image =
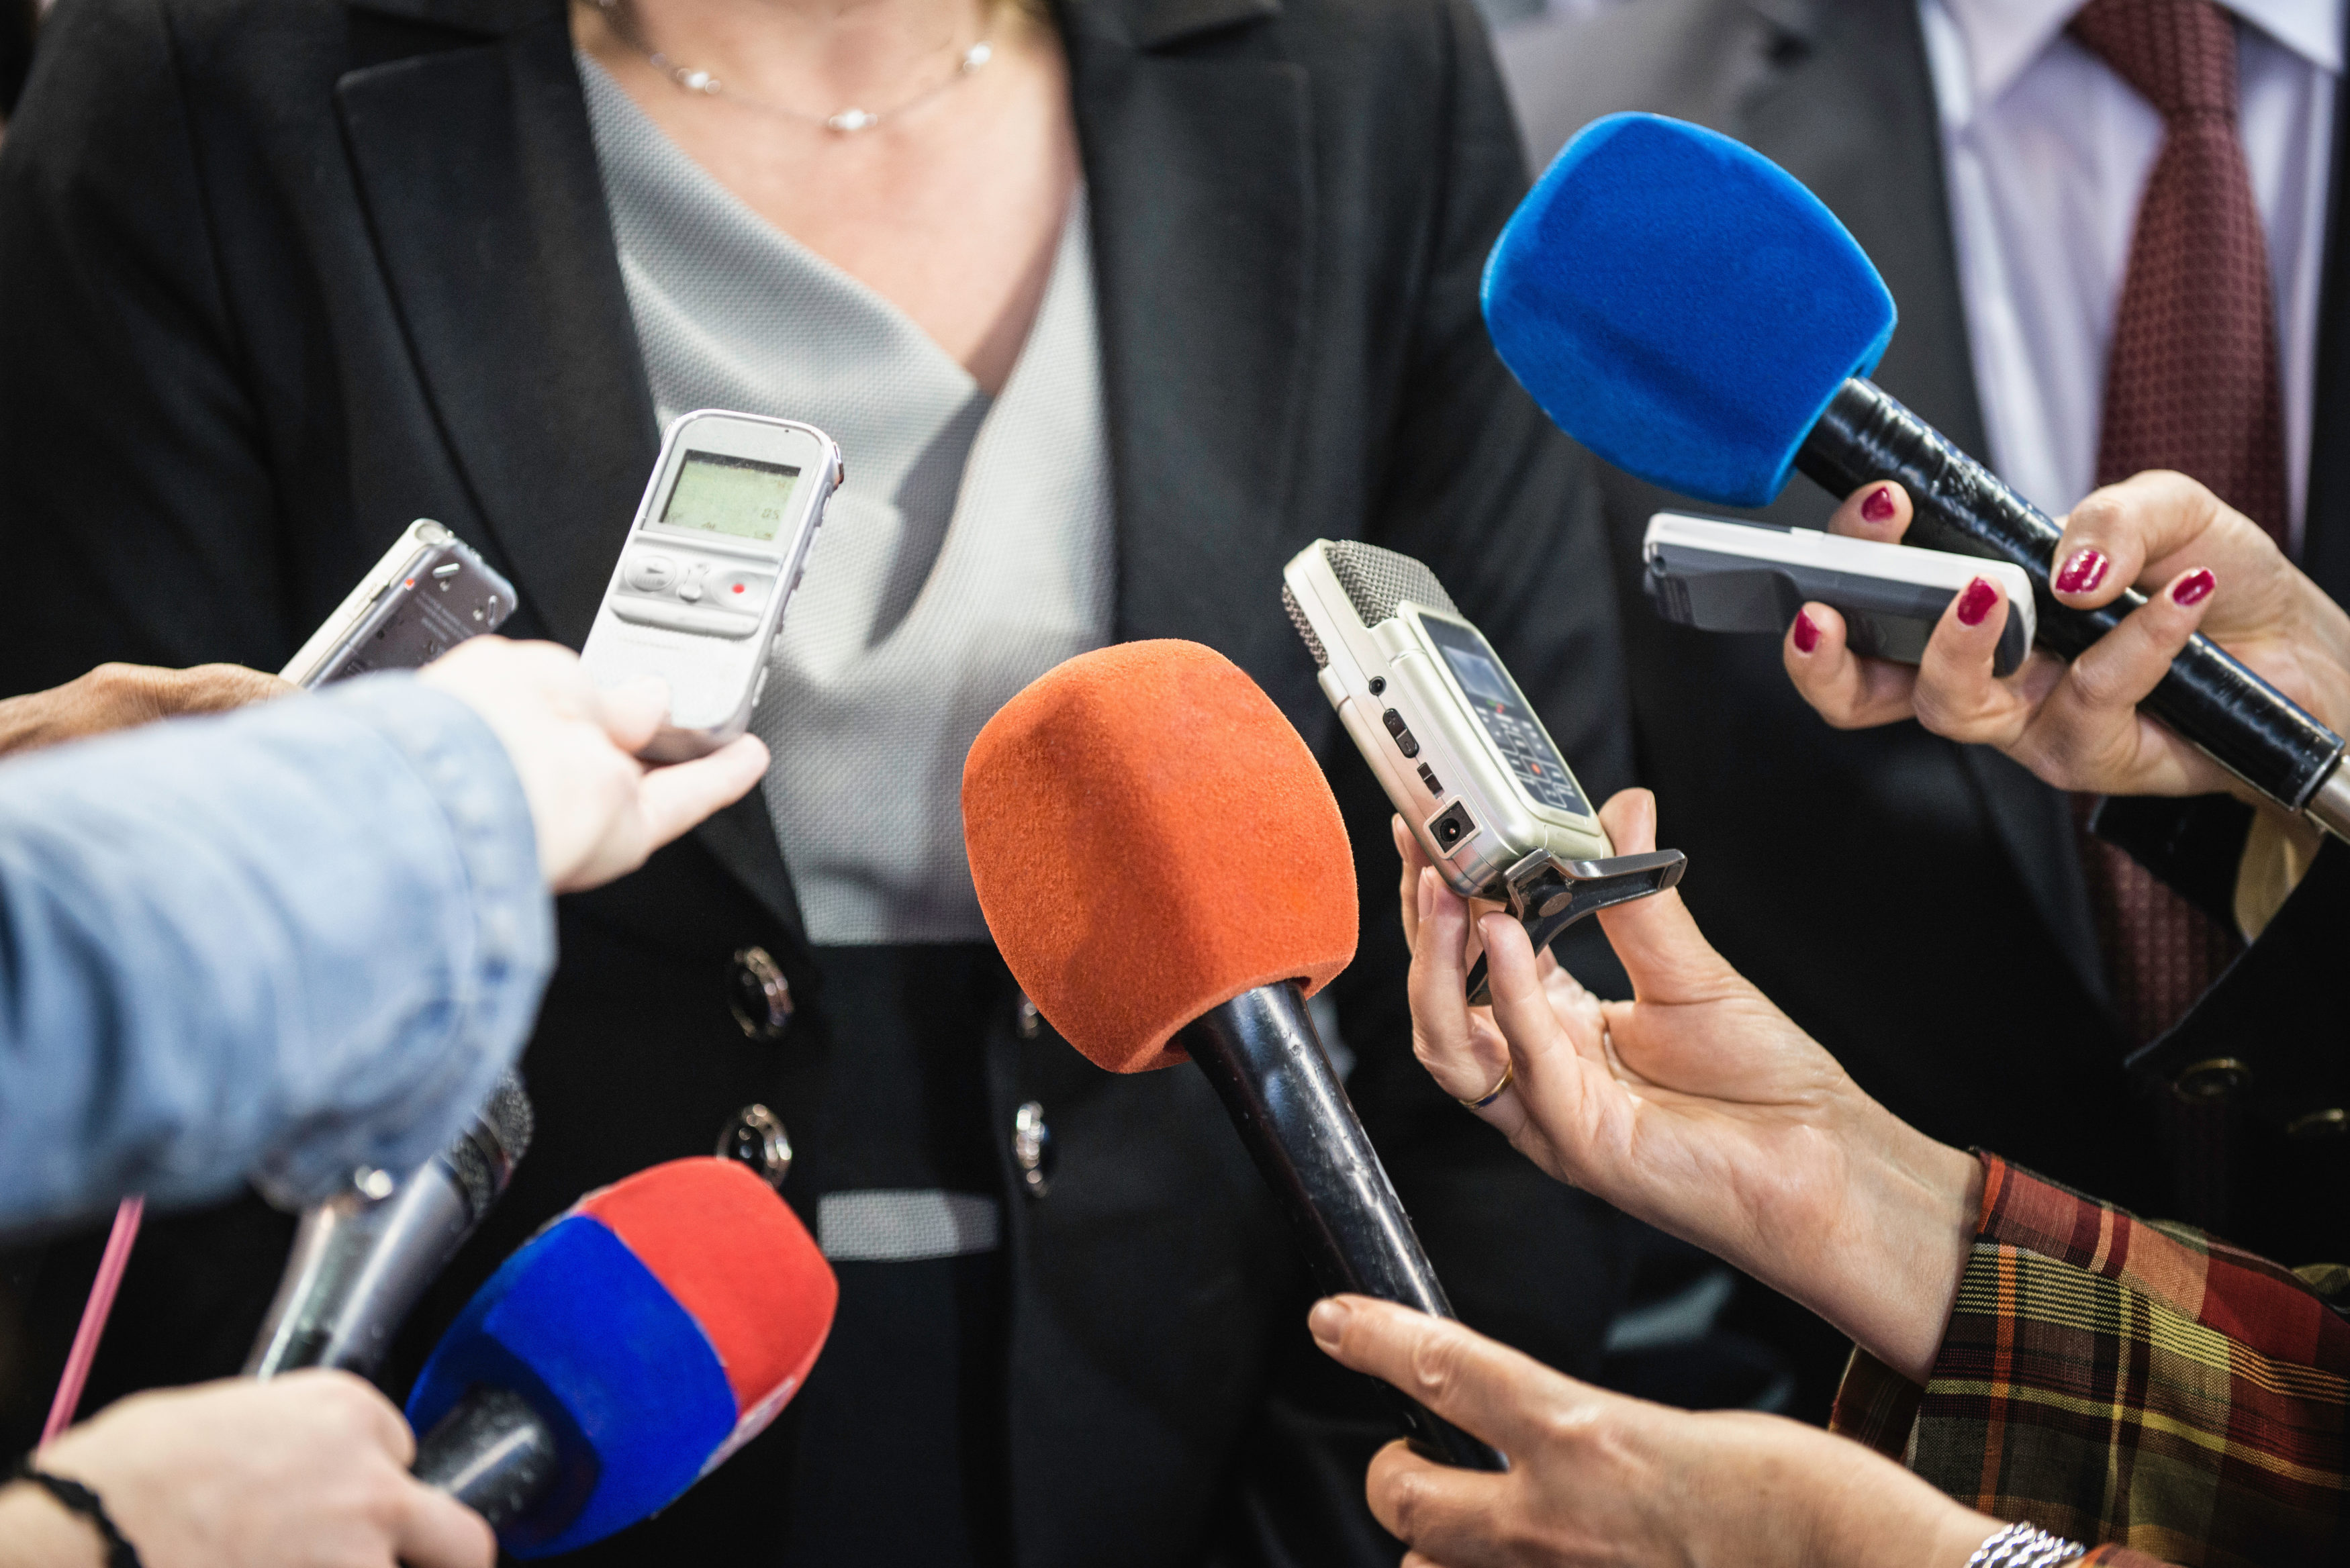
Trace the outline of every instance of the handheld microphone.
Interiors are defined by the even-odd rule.
[[[405,1316],[501,1197],[533,1136],[533,1111],[517,1075],[508,1072],[463,1134],[446,1150],[402,1179],[377,1170],[361,1171],[345,1192],[305,1210],[279,1288],[244,1366],[244,1374],[262,1378],[302,1367],[330,1366],[369,1376],[380,1364]]]
[[[838,1294],[836,1279],[807,1231],[771,1187],[736,1161],[704,1157],[665,1162],[585,1197],[515,1252],[473,1298],[433,1350],[410,1397],[406,1416],[421,1437],[414,1473],[484,1515],[511,1555],[532,1559],[581,1548],[658,1511],[764,1428],[801,1386],[827,1336]]]
[[[1660,116],[1621,114],[1596,120],[1568,144],[1507,223],[1486,265],[1482,306],[1502,359],[1553,420],[1602,458],[1649,482],[1706,501],[1749,507],[1769,503],[1798,468],[1838,498],[1871,481],[1898,481],[1914,503],[1911,543],[2018,565],[2033,581],[2040,647],[2074,658],[2146,599],[2134,589],[2095,611],[2059,604],[2048,588],[2058,525],[1868,379],[1895,327],[1895,304],[1867,256],[1818,198],[1765,158],[1727,137]],[[2350,838],[2350,780],[2340,767],[2345,741],[2199,633],[2140,706],[2253,787],[2340,837]]]
[[[1191,1058],[1204,1071],[1292,1225],[1320,1289],[1367,1293],[1449,1318],[1453,1314],[1409,1218],[1324,1052],[1305,1002],[1354,957],[1358,898],[1347,836],[1336,802],[1309,750],[1268,697],[1226,659],[1200,644],[1162,639],[1118,645],[1066,661],[1015,696],[983,726],[966,760],[962,794],[967,853],[983,916],[1005,961],[1032,1003],[1086,1056],[1111,1072],[1149,1071]],[[1403,1415],[1415,1439],[1445,1461],[1482,1470],[1507,1468],[1497,1451],[1414,1404]]]

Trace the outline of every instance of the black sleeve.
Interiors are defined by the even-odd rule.
[[[1632,745],[1611,578],[1590,460],[1543,415],[1493,353],[1481,313],[1478,290],[1486,253],[1526,187],[1522,155],[1482,25],[1469,0],[1444,0],[1438,13],[1446,96],[1442,192],[1412,329],[1411,360],[1369,540],[1424,561],[1503,658],[1595,802],[1631,781]],[[1357,1059],[1347,1086],[1461,1320],[1568,1373],[1591,1377],[1625,1285],[1627,1229],[1610,1208],[1544,1174],[1439,1089],[1413,1055],[1388,801],[1367,764],[1342,733],[1334,733],[1321,753],[1355,843],[1363,901],[1357,958],[1331,988],[1343,1040]],[[1265,1539],[1297,1541],[1305,1519],[1319,1514],[1327,1555],[1306,1552],[1295,1560],[1362,1561],[1381,1533],[1364,1518],[1347,1545],[1348,1505],[1359,1516],[1365,1462],[1396,1428],[1377,1390],[1319,1356],[1301,1332],[1287,1347],[1255,1462],[1260,1485],[1244,1490],[1257,1546],[1231,1560],[1282,1561]]]
[[[24,101],[0,150],[0,510],[12,570],[0,575],[0,692],[53,686],[109,658],[175,665],[223,659],[272,669],[294,641],[281,601],[276,498],[221,277],[200,155],[169,26],[155,0],[73,0],[52,14]]]

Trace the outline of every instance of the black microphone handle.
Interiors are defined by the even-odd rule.
[[[1180,1031],[1174,1041],[1200,1065],[1223,1101],[1241,1138],[1289,1219],[1319,1290],[1368,1294],[1449,1319],[1454,1315],[1403,1207],[1323,1050],[1301,990],[1294,981],[1256,988],[1212,1010]],[[1395,1396],[1415,1448],[1457,1467],[1492,1471],[1507,1469],[1507,1460],[1491,1446],[1399,1394]]]
[[[1915,514],[1907,543],[2012,563],[2033,579],[2038,617],[2037,643],[2070,659],[2147,601],[2135,588],[2101,609],[2085,610],[2060,604],[2050,592],[2049,578],[2061,528],[1888,394],[1863,378],[1846,381],[1796,454],[1795,466],[1840,500],[1867,483],[1895,480],[1909,493]],[[2290,809],[2303,810],[2342,756],[2344,741],[2215,644],[2197,633],[2140,707],[2251,784]]]
[[[420,1480],[473,1509],[500,1532],[551,1495],[558,1472],[558,1446],[555,1433],[522,1395],[486,1385],[472,1390],[438,1422],[420,1442],[413,1472]]]

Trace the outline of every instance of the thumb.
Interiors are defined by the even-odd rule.
[[[1657,845],[1657,809],[1654,793],[1645,788],[1629,788],[1616,793],[1600,809],[1599,818],[1617,856],[1652,852]]]
[[[1596,917],[1640,999],[1665,1002],[1693,1000],[1713,993],[1722,982],[1737,981],[1735,972],[1705,940],[1677,889],[1599,910]],[[1618,792],[1601,807],[1600,819],[1618,855],[1647,853],[1656,848],[1658,823],[1656,798],[1651,791],[1635,788]]]
[[[666,681],[657,676],[642,676],[596,692],[596,712],[607,735],[618,748],[633,755],[650,743],[671,711],[671,691]]]

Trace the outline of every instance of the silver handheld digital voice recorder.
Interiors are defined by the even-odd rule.
[[[1586,914],[1676,886],[1687,863],[1677,849],[1619,857],[1564,759],[1491,645],[1461,614],[1429,568],[1415,558],[1357,541],[1325,539],[1299,553],[1284,566],[1284,603],[1317,667],[1320,688],[1429,857],[1456,894],[1505,903],[1526,929],[1538,952]],[[1488,1001],[1482,957],[1470,975],[1470,1001]]]
[[[372,671],[421,669],[463,640],[499,629],[517,603],[512,584],[437,521],[419,518],[411,524],[281,671],[282,678],[307,690]]]
[[[708,753],[744,732],[764,684],[770,651],[828,499],[844,476],[840,449],[823,431],[795,421],[705,409],[672,421],[581,657],[593,680],[608,687],[650,675],[664,679],[672,693],[669,722],[640,753],[649,760],[672,763]]]

